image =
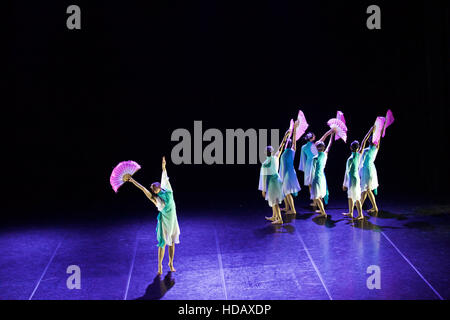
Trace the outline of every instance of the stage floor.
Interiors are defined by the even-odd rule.
[[[317,218],[305,208],[298,208],[299,213],[282,226],[271,226],[263,217],[272,213],[262,202],[254,208],[238,207],[234,210],[200,211],[178,210],[181,235],[175,254],[176,273],[168,273],[167,250],[164,262],[164,275],[160,278],[156,277],[157,263],[157,250],[155,238],[156,212],[150,206],[147,214],[136,215],[127,219],[110,219],[79,222],[61,225],[17,226],[3,227],[0,237],[0,299],[239,299],[450,299],[450,214],[418,214],[414,208],[400,204],[384,205],[378,216],[368,216],[364,222],[353,222],[341,215],[345,208],[345,204],[330,206],[328,219]],[[68,276],[67,267],[75,264],[81,269],[81,289],[68,289],[66,283]],[[368,289],[367,284],[369,266],[379,266],[381,289]]]

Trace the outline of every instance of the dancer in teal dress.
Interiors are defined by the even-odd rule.
[[[278,173],[279,165],[279,160],[280,154],[288,137],[290,132],[288,131],[284,137],[282,142],[277,152],[273,155],[273,148],[270,146],[267,147],[267,157],[261,167],[260,172],[259,186],[258,189],[262,192],[262,196],[267,200],[268,204],[272,209],[273,213],[272,217],[266,217],[267,220],[272,221],[272,224],[283,224],[283,222],[279,205],[284,199],[282,184],[282,181]]]
[[[318,153],[316,146],[314,142],[316,138],[314,133],[309,132],[304,137],[308,142],[302,146],[300,155],[300,159],[299,170],[304,172],[304,185],[308,187],[311,195],[311,182],[312,174],[311,172],[313,163],[313,159]],[[312,206],[314,205],[314,201],[311,205]]]
[[[281,156],[280,163],[280,168],[279,172],[282,182],[283,192],[285,196],[284,200],[285,204],[285,208],[281,209],[282,211],[286,211],[286,214],[296,214],[296,211],[293,196],[297,196],[298,193],[301,189],[294,166],[294,160],[296,149],[296,141],[295,137],[298,124],[298,119],[295,123],[293,131],[292,139],[288,139],[286,143],[286,147]]]
[[[330,129],[316,144],[318,155],[314,157],[313,163],[311,183],[311,199],[319,209],[318,211],[322,217],[326,217],[327,215],[324,208],[323,199],[327,204],[328,198],[328,191],[325,173],[324,170],[326,165],[328,153],[331,147],[333,139],[335,133],[334,129]],[[325,139],[330,135],[330,139],[327,147],[325,149]]]
[[[361,187],[362,193],[361,200],[362,206],[368,196],[372,204],[372,208],[366,212],[373,213],[378,213],[378,207],[376,202],[375,195],[377,195],[378,183],[377,171],[374,163],[380,147],[381,137],[378,144],[374,144],[373,142],[370,142],[370,146],[364,150],[362,157],[362,165],[360,169],[361,183]]]
[[[362,212],[361,197],[361,191],[359,170],[360,164],[361,155],[364,149],[368,139],[373,131],[374,127],[372,127],[370,131],[365,135],[361,147],[358,141],[353,141],[350,146],[352,154],[348,159],[346,163],[346,168],[343,185],[343,190],[347,192],[349,209],[348,213],[342,213],[346,216],[353,218],[353,214],[354,206],[356,206],[358,213],[357,220],[365,219]]]
[[[169,245],[169,267],[172,272],[176,271],[173,265],[174,260],[175,244],[179,244],[179,239],[180,231],[177,218],[175,202],[174,203],[173,191],[167,174],[165,157],[163,157],[162,164],[162,172],[161,183],[159,182],[152,183],[149,191],[129,175],[124,176],[124,180],[132,182],[137,187],[153,202],[158,209],[157,225],[156,230],[158,245],[158,274],[162,274],[162,263],[165,251],[165,246]]]

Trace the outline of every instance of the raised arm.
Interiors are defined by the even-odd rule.
[[[332,143],[334,139],[333,140],[335,133],[332,129],[332,133],[329,139],[329,142],[327,147],[325,151],[325,153],[328,153],[331,147]]]
[[[161,187],[166,190],[173,191],[171,185],[169,181],[169,178],[167,174],[166,167],[166,161],[164,156],[162,159],[162,170],[161,183]]]
[[[371,127],[371,128],[366,135],[363,140],[359,150],[357,151],[360,153],[362,153],[365,148],[365,146],[368,140],[371,136],[373,133],[375,129],[375,125]]]
[[[127,181],[131,182],[138,188],[142,191],[143,191],[146,196],[156,205],[156,198],[155,200],[151,192],[144,187],[130,176],[126,176],[125,179],[125,181]]]
[[[296,121],[294,125],[293,133],[292,138],[292,148],[295,152],[296,150],[296,132],[299,124],[299,120],[296,120]]]
[[[281,156],[281,152],[283,149],[287,139],[288,138],[290,134],[290,130],[289,130],[286,132],[281,144],[280,145],[278,151],[277,151],[275,156],[278,158]]]
[[[334,132],[334,129],[331,129],[325,133],[319,140],[319,141],[324,142],[326,138]]]

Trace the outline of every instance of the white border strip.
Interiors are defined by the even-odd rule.
[[[28,300],[32,300],[32,299],[40,284],[47,271],[55,256],[57,251],[61,245],[62,241],[59,241],[59,242],[53,253],[44,270],[33,291],[30,296]]]
[[[310,254],[308,249],[306,246],[305,242],[304,242],[302,237],[298,232],[296,229],[296,233],[302,244],[316,272],[324,288],[330,300],[333,300],[323,279],[322,276]]]
[[[214,229],[216,244],[218,260],[219,264],[220,272],[222,283],[222,285],[225,297],[225,300],[229,300],[228,299],[225,280],[223,267],[221,251],[220,250],[219,242],[217,234],[216,229]]]
[[[404,259],[413,269],[420,277],[431,289],[439,298],[441,300],[445,300],[424,277],[417,269],[409,260],[390,239],[382,230],[381,233],[390,243]]]
[[[132,260],[130,267],[126,288],[123,301],[124,300],[127,300],[127,297],[130,283],[135,261],[137,250],[139,238],[138,237],[139,231],[138,229],[136,236],[135,244],[134,249]]]

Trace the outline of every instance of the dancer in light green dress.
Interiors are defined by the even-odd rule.
[[[343,190],[347,192],[349,209],[348,213],[342,213],[346,216],[353,218],[353,210],[355,205],[358,212],[357,220],[365,219],[362,212],[361,197],[361,191],[359,170],[361,155],[369,138],[375,128],[373,126],[364,138],[361,147],[358,141],[353,141],[350,146],[352,154],[348,159],[346,163],[346,168],[343,185]]]
[[[267,220],[272,221],[272,224],[283,224],[283,222],[279,205],[284,200],[284,196],[281,179],[278,172],[279,166],[279,160],[280,154],[288,137],[290,132],[288,131],[285,135],[281,144],[278,150],[274,155],[274,149],[270,146],[267,147],[267,157],[261,167],[260,172],[259,186],[258,189],[262,192],[262,196],[267,200],[268,204],[272,209],[273,213],[272,217],[266,217]]]
[[[327,217],[327,215],[324,208],[323,199],[327,202],[328,192],[326,178],[324,170],[326,165],[328,153],[331,147],[333,139],[335,133],[334,129],[330,129],[316,144],[318,155],[314,157],[313,163],[311,185],[311,199],[319,209],[318,212],[323,217]],[[330,137],[329,142],[326,148],[324,141],[329,135]]]
[[[132,182],[137,187],[151,200],[158,209],[159,213],[157,219],[157,225],[156,230],[158,245],[158,274],[162,274],[162,261],[164,257],[165,250],[165,246],[169,245],[169,267],[172,272],[176,271],[173,265],[175,248],[175,244],[179,244],[179,239],[180,231],[177,218],[175,202],[174,203],[173,191],[167,174],[165,158],[163,156],[162,165],[162,173],[161,182],[152,183],[149,191],[129,175],[125,175],[124,180]]]
[[[374,163],[380,147],[381,138],[377,145],[370,141],[370,146],[364,150],[362,157],[362,165],[360,169],[361,183],[361,187],[362,193],[361,200],[362,206],[368,196],[372,205],[371,209],[367,210],[367,212],[372,213],[378,213],[378,207],[376,202],[375,195],[377,195],[378,183],[377,171]]]

